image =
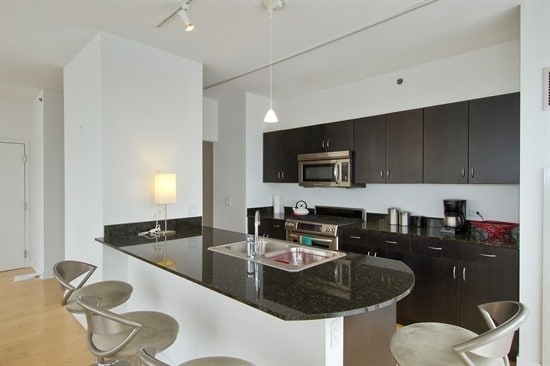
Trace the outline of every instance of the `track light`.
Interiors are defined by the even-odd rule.
[[[182,4],[177,6],[172,12],[154,27],[159,28],[177,14],[182,20],[185,26],[185,31],[192,31],[195,27],[191,21],[188,14],[189,4],[193,0],[187,0],[187,1],[182,3]]]
[[[195,28],[191,21],[189,17],[188,10],[188,4],[184,2],[181,7],[177,14],[178,14],[184,23],[185,27],[185,31],[191,31]]]

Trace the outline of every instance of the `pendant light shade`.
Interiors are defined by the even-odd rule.
[[[269,123],[277,123],[278,119],[276,114],[273,109],[272,102],[273,98],[272,94],[273,82],[272,72],[273,56],[273,48],[272,44],[273,32],[272,19],[273,11],[282,8],[285,4],[285,0],[264,0],[263,3],[264,7],[268,10],[269,20],[269,73],[270,103],[270,107],[266,114],[264,118],[264,122]]]
[[[276,115],[274,111],[270,106],[270,108],[267,112],[264,118],[264,122],[269,123],[277,123],[278,121],[277,115]]]

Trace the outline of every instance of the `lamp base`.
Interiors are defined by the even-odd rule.
[[[175,235],[176,233],[176,231],[172,230],[162,230],[164,231],[160,231],[159,234],[161,236],[168,236]]]

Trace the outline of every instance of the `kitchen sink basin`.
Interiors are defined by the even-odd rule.
[[[310,247],[279,240],[266,238],[260,239],[260,247],[259,254],[253,257],[247,257],[247,245],[246,241],[239,242],[210,247],[208,249],[215,252],[224,254],[287,271],[296,272],[343,257],[347,254],[340,252],[332,251],[314,247]]]

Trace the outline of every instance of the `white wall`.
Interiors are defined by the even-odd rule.
[[[44,273],[44,183],[43,179],[44,175],[44,107],[39,98],[43,99],[43,90],[35,98],[32,103],[32,132],[28,156],[29,172],[29,200],[28,204],[29,218],[29,242],[28,247],[29,265],[38,273]]]
[[[542,111],[542,68],[550,66],[550,0],[531,2],[524,2],[521,7],[521,120],[520,171],[520,219],[521,223],[520,238],[521,247],[520,256],[520,300],[528,306],[530,314],[526,322],[521,328],[520,349],[518,365],[526,365],[541,364],[541,349],[550,349],[550,329],[544,329],[545,346],[541,343],[542,335],[542,314],[544,308],[544,317],[550,316],[550,304],[542,304],[542,267],[550,263],[542,263],[543,241],[543,227],[549,228],[550,222],[542,222],[543,204],[543,169],[550,166],[550,111]],[[544,364],[548,364],[550,360],[546,359]]]
[[[44,214],[43,218],[44,228],[44,278],[51,278],[53,265],[64,258],[64,167],[64,133],[63,94],[57,91],[49,90],[44,90],[43,97],[44,126],[43,133],[43,155],[44,165],[43,178]]]
[[[219,141],[215,142],[213,148],[214,159],[213,188],[214,192],[213,203],[214,216],[213,221],[213,227],[244,232],[245,228],[246,196],[246,142],[245,136],[246,124],[246,99],[245,95],[223,99],[218,103],[219,133]]]
[[[216,100],[204,97],[203,100],[203,141],[211,141],[213,142],[218,141],[218,101]]]
[[[163,208],[153,204],[152,183],[154,171],[171,171],[177,174],[177,203],[168,206],[169,218],[202,215],[202,65],[147,46],[115,36],[103,33],[96,36],[64,69],[65,90],[66,180],[66,256],[89,261],[101,265],[103,258],[101,245],[94,242],[94,238],[103,236],[103,225],[152,220],[155,212]]]
[[[27,99],[8,96],[0,95],[0,139],[5,140],[25,141],[26,142],[30,141],[31,137],[32,121],[32,111],[31,102]]]
[[[101,36],[97,34],[64,68],[64,75],[65,157],[65,258],[79,260],[101,265],[102,259],[102,246],[94,242],[94,238],[103,236],[103,133],[102,116],[103,112],[102,101]],[[96,271],[95,278],[101,279],[102,267]]]

